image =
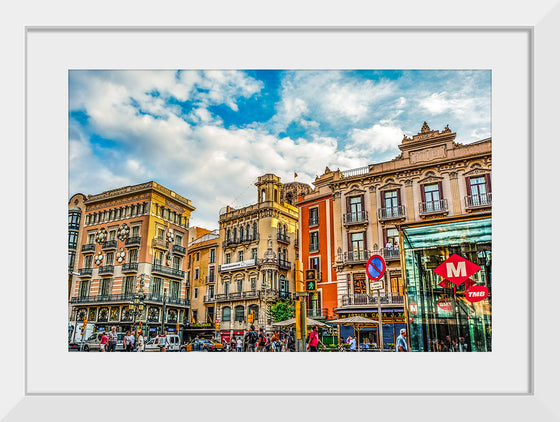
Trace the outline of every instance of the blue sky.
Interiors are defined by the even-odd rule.
[[[491,136],[491,72],[482,70],[366,71],[257,70],[241,71],[101,71],[71,70],[69,74],[69,193],[97,194],[110,189],[154,180],[190,199],[197,209],[192,215],[191,224],[213,229],[218,227],[218,211],[225,205],[240,207],[256,202],[256,189],[253,184],[259,175],[272,172],[280,176],[283,182],[292,182],[297,171],[297,181],[310,184],[326,167],[344,170],[393,159],[399,154],[398,146],[404,135],[410,136],[419,132],[425,120],[433,130],[442,130],[447,124],[457,135],[456,141],[465,144]]]

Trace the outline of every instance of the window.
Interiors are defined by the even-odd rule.
[[[282,294],[283,291],[284,293],[288,292],[288,283],[284,275],[281,275],[279,281],[279,290]]]
[[[68,243],[68,248],[71,249],[76,249],[77,245],[78,236],[78,232],[71,231],[69,232]]]
[[[348,233],[349,243],[349,253],[348,255],[350,260],[362,260],[367,258],[365,250],[366,248],[366,241],[365,232],[361,232],[357,233]]]
[[[246,239],[249,240],[250,240],[250,227],[249,223],[246,227]]]
[[[252,251],[252,258],[253,260],[257,260],[257,248],[253,248]]]
[[[92,234],[88,234],[88,242],[86,243],[90,244],[94,244],[95,242],[95,233],[90,233]]]
[[[227,235],[226,237],[227,241],[230,241],[231,239],[231,231],[229,228],[227,231]]]
[[[163,280],[160,278],[156,277],[152,277],[152,279],[150,283],[150,290],[149,292],[151,297],[161,297],[162,295]]]
[[[195,260],[198,262],[200,259],[200,252],[198,252],[197,251]]]
[[[490,192],[491,194],[490,175],[488,174],[480,177],[466,178],[467,187],[467,191],[471,196],[469,205],[475,206],[491,204],[491,199]]]
[[[259,309],[258,305],[254,304],[248,307],[248,313],[253,313],[254,317],[254,321],[257,321],[258,319],[259,313]]]
[[[80,284],[79,296],[82,297],[87,297],[89,294],[89,281],[82,281]]]
[[[181,257],[177,256],[173,256],[173,261],[172,266],[173,264],[173,269],[179,270],[181,269],[182,259]]]
[[[194,279],[197,280],[199,279],[199,268],[196,268],[194,274]]]
[[[229,307],[224,307],[222,310],[222,321],[231,321],[231,308]]]
[[[111,230],[109,233],[109,240],[116,240],[116,230]]]
[[[356,222],[364,220],[364,195],[359,196],[351,197],[347,197],[347,222]]]
[[[187,268],[190,269],[191,267],[191,260],[192,256],[190,254],[188,257],[188,261]]]
[[[170,297],[175,299],[179,298],[180,294],[180,282],[176,281],[170,281],[169,288],[170,286]]]
[[[84,268],[92,268],[93,256],[94,255],[86,255],[84,258]]]
[[[75,259],[76,253],[75,255],[75,251],[69,251],[68,256],[68,265],[70,268],[74,268]]]
[[[208,287],[208,291],[207,295],[210,300],[214,299],[214,285],[209,285]]]
[[[132,237],[139,237],[140,235],[140,227],[138,226],[133,226],[132,229]]]
[[[257,222],[253,223],[253,239],[256,239],[256,237],[258,233],[257,227],[258,227],[257,223],[255,223]]]
[[[68,217],[68,228],[71,229],[79,229],[81,214],[80,212],[71,212]]]
[[[404,290],[403,285],[402,278],[401,274],[395,274],[391,273],[390,276],[391,291],[393,294],[397,294],[403,296],[404,294]]]
[[[198,320],[198,311],[196,310],[191,311],[193,312],[193,313],[192,317],[194,322],[196,323]]]
[[[156,251],[154,254],[154,261],[153,263],[158,265],[162,265],[163,255],[164,254],[160,251]]]
[[[442,209],[442,205],[441,201],[442,197],[442,187],[441,182],[430,184],[422,185],[421,189],[422,197],[422,201],[424,205],[422,209],[425,212],[430,212],[439,211]]]
[[[398,206],[400,205],[400,190],[394,190],[382,192],[382,208],[385,215],[384,216],[389,218],[392,217],[397,217],[399,214],[399,210]]]
[[[257,285],[257,279],[256,277],[252,277],[250,280],[251,288],[252,291],[256,291]]]
[[[225,263],[227,264],[231,263],[231,253],[226,253],[225,256]]]
[[[210,282],[214,282],[215,280],[215,268],[216,267],[212,266],[207,270],[209,271],[208,280]]]
[[[164,237],[164,229],[162,228],[158,228],[157,231],[157,235],[158,239],[163,239]]]
[[[239,230],[239,239],[242,243],[244,236],[244,231],[243,227],[240,227]]]
[[[195,287],[193,290],[193,299],[198,299],[198,287]]]
[[[365,273],[359,273],[353,275],[353,280],[354,294],[367,294],[366,285],[366,278]]]
[[[233,231],[233,241],[235,242],[237,239],[237,228],[234,228]]]
[[[102,280],[101,278],[101,283],[99,293],[100,296],[109,296],[111,291],[111,283],[112,279],[108,278],[103,278]]]
[[[212,249],[210,250],[209,263],[215,263],[215,259],[216,251],[215,249]]]
[[[318,251],[319,249],[319,232],[317,231],[313,231],[315,232],[310,232],[310,240],[309,251]]]
[[[130,249],[128,253],[128,262],[131,263],[137,263],[138,261],[138,249]]]
[[[242,292],[243,290],[243,279],[239,279],[238,281],[237,279],[237,290],[238,292]]]
[[[183,239],[182,235],[177,234],[175,235],[175,239],[174,243],[180,246],[182,246]]]
[[[384,244],[386,248],[389,248],[389,241],[391,244],[393,249],[398,249],[399,247],[399,241],[398,230],[395,228],[389,228],[385,230],[385,244]]]
[[[224,284],[224,294],[229,294],[229,292],[230,282],[228,281],[227,280]]]
[[[241,305],[239,305],[235,307],[235,321],[243,322],[244,320],[244,307]]]
[[[124,294],[131,294],[135,293],[135,277],[133,276],[127,276],[126,278],[125,276],[122,292]]]
[[[243,257],[244,255],[243,251],[239,251],[238,254],[238,262],[242,262],[243,261]]]
[[[309,226],[319,225],[319,217],[318,208],[316,207],[314,208],[310,208],[309,211]]]
[[[106,265],[113,265],[114,263],[114,252],[108,252],[106,256],[106,262],[105,260]]]

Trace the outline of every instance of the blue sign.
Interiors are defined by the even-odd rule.
[[[156,332],[157,330],[157,328],[150,328],[149,331],[152,332]]]
[[[177,330],[174,328],[168,328],[167,331],[171,332],[175,332]]]
[[[98,327],[97,331],[99,332],[103,332],[107,330],[106,329],[105,327]]]
[[[376,281],[382,278],[385,272],[385,268],[386,268],[384,259],[379,255],[374,255],[369,258],[366,267],[366,272],[369,279]]]

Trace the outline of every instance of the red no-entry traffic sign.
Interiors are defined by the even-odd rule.
[[[378,255],[372,255],[369,259],[366,266],[366,271],[367,275],[370,280],[375,281],[380,280],[383,276],[385,272],[386,266],[385,262],[382,256]]]

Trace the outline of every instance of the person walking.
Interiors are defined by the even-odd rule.
[[[240,352],[242,352],[243,348],[243,341],[240,336],[239,338],[238,336],[237,341],[237,350],[235,351]]]
[[[307,346],[307,350],[311,352],[318,352],[318,344],[320,343],[325,347],[323,343],[319,340],[318,329],[316,325],[310,333],[309,338],[309,342]]]
[[[292,330],[288,334],[286,342],[286,351],[289,352],[295,352],[295,337]]]
[[[350,341],[349,342],[350,346],[350,350],[351,352],[355,352],[357,351],[356,342],[356,338],[352,336],[349,336]]]
[[[126,334],[125,339],[124,337],[123,342],[125,342],[125,350],[126,352],[130,352],[134,351],[134,335],[129,331],[127,331]]]
[[[236,350],[236,346],[237,342],[235,337],[233,335],[230,342],[230,350],[231,352],[235,352]]]
[[[246,334],[244,344],[245,342],[246,351],[249,352],[255,352],[256,350],[256,345],[258,341],[259,337],[253,325],[250,326],[251,330]]]
[[[118,338],[116,331],[116,327],[112,326],[110,331],[107,335],[109,352],[115,352]]]
[[[142,333],[140,331],[140,334],[138,335],[136,351],[143,352],[144,352],[144,338]]]
[[[400,330],[400,334],[397,338],[397,343],[396,352],[407,352],[407,345],[406,336],[407,336],[405,327]]]
[[[101,337],[100,342],[100,352],[105,352],[106,350],[107,343],[108,341],[107,334],[104,332]]]
[[[260,328],[259,331],[258,337],[257,352],[263,352],[265,351],[266,341],[266,336],[264,333],[262,328]]]

